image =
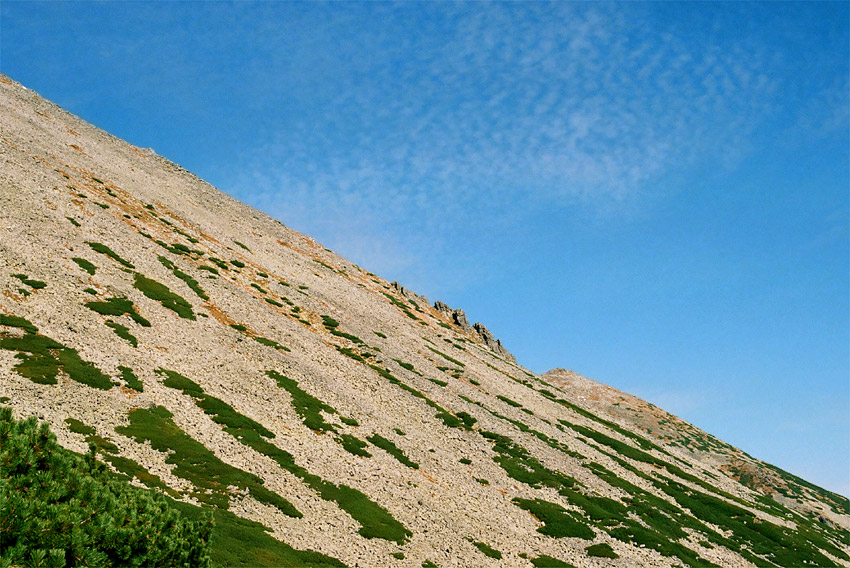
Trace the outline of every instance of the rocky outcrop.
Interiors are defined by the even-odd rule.
[[[475,323],[472,327],[473,329],[484,343],[492,350],[504,358],[514,363],[517,362],[515,358],[503,345],[499,339],[496,339],[490,330],[480,323]]]
[[[466,332],[472,334],[477,335],[482,342],[497,354],[511,362],[515,363],[516,359],[490,331],[487,327],[480,323],[476,323],[470,327],[467,317],[462,309],[453,309],[445,303],[437,300],[434,304],[434,308],[441,313],[454,324]]]
[[[404,297],[418,304],[423,304],[425,305],[430,304],[428,298],[417,294],[414,292],[406,288],[397,281],[393,281],[390,285],[400,294]]]

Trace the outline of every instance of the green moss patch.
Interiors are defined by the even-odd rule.
[[[138,313],[133,304],[129,299],[122,297],[116,297],[101,301],[86,302],[85,306],[94,311],[102,315],[111,316],[116,316],[129,315],[132,320],[143,327],[150,327],[151,325],[149,321]]]
[[[165,267],[171,270],[176,277],[184,281],[191,290],[203,300],[208,300],[209,297],[200,286],[198,282],[194,278],[178,269],[172,261],[162,256],[158,256],[158,258]]]
[[[196,318],[190,303],[180,296],[170,291],[168,287],[152,279],[146,277],[139,273],[135,273],[134,287],[140,291],[146,296],[151,299],[159,302],[164,307],[173,311],[180,317],[194,321]]]
[[[119,366],[118,369],[121,373],[122,379],[124,380],[128,387],[139,392],[143,392],[144,389],[142,381],[137,377],[131,368],[124,366]]]
[[[567,510],[560,505],[540,499],[526,499],[516,498],[511,501],[520,508],[528,511],[545,525],[537,529],[539,533],[557,538],[570,537],[592,540],[595,536],[595,532],[587,526],[587,521],[575,513]]]
[[[138,347],[138,341],[136,337],[130,333],[129,329],[125,326],[119,323],[115,322],[111,320],[107,320],[105,324],[112,329],[118,337],[127,341],[134,347]]]
[[[91,275],[95,275],[96,267],[93,263],[83,258],[75,257],[70,260],[75,262],[79,267]]]
[[[553,557],[546,555],[542,555],[530,559],[530,561],[535,568],[577,568],[573,565]]]
[[[599,557],[615,559],[620,557],[619,556],[608,543],[601,543],[589,546],[585,549],[586,553],[589,557]]]
[[[371,457],[371,453],[366,450],[367,444],[355,436],[347,434],[341,434],[338,439],[338,441],[346,451],[355,455],[363,457]]]
[[[498,560],[502,558],[501,552],[493,548],[485,543],[476,541],[472,541],[472,544],[484,555]]]
[[[45,288],[47,285],[45,282],[36,280],[30,279],[24,274],[12,274],[11,276],[20,280],[24,284],[36,290]]]
[[[253,431],[264,437],[273,438],[274,434],[259,423],[239,413],[228,404],[213,396],[206,394],[198,384],[177,372],[160,368],[155,373],[165,377],[163,385],[172,388],[177,389],[194,398],[198,406],[217,423],[236,430],[246,429]]]
[[[168,454],[165,462],[174,465],[173,474],[191,482],[195,488],[192,494],[197,500],[222,509],[227,509],[232,495],[228,487],[233,486],[248,491],[259,501],[276,507],[286,515],[298,518],[302,516],[290,503],[278,495],[264,488],[259,477],[224,463],[199,442],[187,435],[172,420],[173,415],[161,405],[153,408],[140,408],[131,410],[128,414],[130,425],[116,428],[116,432],[134,439],[139,443],[150,442],[152,449]]]
[[[447,361],[451,362],[460,367],[465,367],[465,364],[428,345],[425,345],[428,349],[444,358]]]
[[[371,436],[367,437],[367,440],[374,445],[382,449],[388,453],[405,466],[415,469],[419,469],[419,465],[411,460],[390,440],[383,437],[378,434],[374,434]]]
[[[304,425],[312,430],[320,432],[337,432],[336,426],[325,421],[322,412],[330,414],[337,414],[337,410],[301,389],[296,381],[272,370],[265,373],[277,382],[278,386],[285,389],[291,396],[294,409],[301,419]]]
[[[132,269],[136,267],[133,264],[121,257],[104,244],[95,242],[86,242],[94,251],[105,255],[126,267]]]
[[[19,361],[14,368],[18,374],[39,384],[56,384],[59,370],[66,372],[71,379],[91,387],[106,390],[113,386],[113,382],[90,362],[82,360],[76,350],[65,346],[54,340],[34,332],[35,326],[22,318],[7,316],[1,321],[15,323],[15,327],[19,327],[26,332],[22,337],[0,332],[0,348],[18,352],[15,356]]]

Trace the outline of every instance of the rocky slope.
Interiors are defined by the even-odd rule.
[[[275,539],[351,566],[525,566],[850,565],[848,501],[771,467],[638,399],[561,370],[540,376],[523,369],[483,325],[470,326],[462,312],[389,283],[278,222],[234,200],[167,160],[117,139],[71,115],[6,77],[0,77],[0,398],[19,417],[34,415],[49,422],[64,446],[83,453],[93,443],[102,459],[131,480],[186,502],[260,522]]]

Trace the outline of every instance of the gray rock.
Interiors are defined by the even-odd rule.
[[[486,346],[504,358],[515,363],[516,361],[515,357],[505,348],[499,339],[496,339],[490,330],[480,323],[475,323],[472,327]]]

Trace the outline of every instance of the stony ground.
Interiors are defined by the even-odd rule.
[[[93,443],[115,470],[184,501],[226,509],[264,524],[273,536],[300,550],[312,549],[351,566],[547,566],[559,560],[574,566],[783,565],[792,557],[825,565],[850,566],[848,501],[763,463],[643,401],[561,369],[539,377],[519,366],[492,335],[457,319],[458,312],[389,283],[274,220],[234,200],[153,152],[129,145],[67,113],[10,80],[0,76],[0,397],[20,417],[35,415],[50,423],[64,446],[83,453]],[[206,452],[202,468],[183,459],[196,442]],[[610,550],[615,559],[592,555],[596,550]]]

